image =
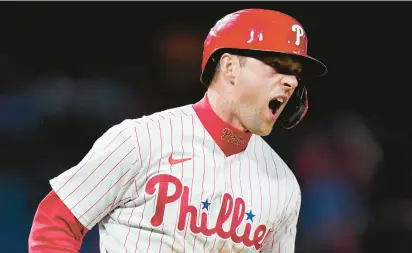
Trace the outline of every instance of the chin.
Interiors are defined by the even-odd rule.
[[[264,125],[262,126],[258,129],[252,129],[249,131],[257,135],[262,136],[266,136],[270,135],[271,131],[272,133],[273,128],[273,124]]]
[[[263,136],[267,136],[271,134],[272,130],[272,128],[268,129],[264,131],[263,130],[261,134],[258,135]]]
[[[267,132],[262,132],[256,134],[263,137],[264,137],[269,135],[271,132],[271,131]]]

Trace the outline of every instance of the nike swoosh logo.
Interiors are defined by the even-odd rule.
[[[192,159],[190,158],[178,159],[174,159],[172,156],[172,154],[170,155],[168,160],[171,165],[172,165],[184,162]]]

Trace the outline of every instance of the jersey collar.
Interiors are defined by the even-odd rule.
[[[193,108],[201,122],[205,128],[226,156],[230,156],[237,153],[241,152],[246,149],[252,134],[249,132],[247,133],[240,130],[230,124],[226,122],[218,116],[212,108],[209,102],[208,97],[206,92],[204,97],[198,102],[193,105]]]

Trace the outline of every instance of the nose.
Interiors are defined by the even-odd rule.
[[[298,85],[298,81],[296,77],[292,75],[286,75],[282,78],[281,83],[283,87],[284,87],[286,91],[294,90],[297,86]]]

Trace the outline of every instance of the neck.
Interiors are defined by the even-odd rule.
[[[221,119],[239,130],[243,132],[248,132],[248,131],[237,117],[233,110],[232,103],[234,99],[231,92],[225,91],[220,90],[213,87],[209,87],[207,91],[207,95],[209,100],[210,105],[213,110]]]
[[[252,133],[246,132],[239,122],[235,125],[238,122],[230,109],[230,100],[224,100],[222,95],[211,89],[206,92],[204,97],[199,101],[193,105],[193,107],[199,119],[210,135],[227,157],[240,152],[246,149],[247,146],[252,135]]]

